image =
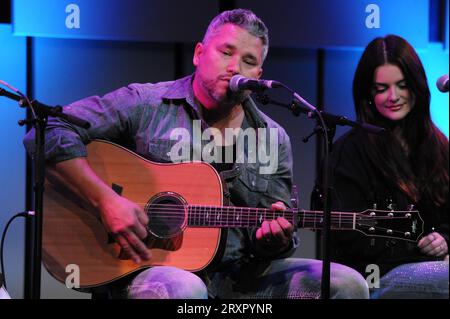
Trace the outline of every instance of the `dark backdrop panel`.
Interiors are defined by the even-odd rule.
[[[65,1],[45,0],[35,1],[13,0],[13,11],[14,31],[16,35],[23,35],[45,37],[56,37],[71,38],[146,41],[157,42],[194,41],[202,35],[211,18],[218,13],[218,1],[196,0],[195,5],[190,1],[166,0],[98,0],[94,1],[90,0]]]
[[[356,120],[356,115],[354,110],[352,94],[352,87],[353,77],[357,64],[362,53],[362,50],[357,49],[353,50],[334,50],[330,49],[325,51],[325,61],[324,65],[325,69],[324,88],[324,109],[328,112],[345,116],[352,120]],[[336,139],[349,129],[348,127],[338,126],[336,132]]]
[[[33,63],[35,69],[34,86],[35,98],[50,104],[65,104],[90,95],[102,95],[114,89],[136,82],[151,82],[173,79],[173,46],[169,44],[160,44],[129,42],[117,42],[61,39],[36,38]]]
[[[303,137],[307,136],[313,131],[315,123],[304,115],[295,118],[290,111],[275,105],[262,106],[260,103],[260,109],[285,128],[291,140],[294,162],[294,183],[298,186],[299,196],[299,207],[305,209],[310,209],[310,193],[314,185],[316,156],[316,138],[311,138],[307,144],[302,142]],[[264,70],[263,77],[267,79],[274,79],[282,82],[298,93],[312,104],[315,105],[317,101],[316,91],[317,77],[317,64],[318,62],[316,50],[296,49],[280,49],[276,48],[269,50],[268,57],[263,68]],[[294,255],[309,258],[315,258],[315,233],[308,230],[299,230],[301,244]],[[275,100],[288,103],[292,100],[292,96],[281,90],[273,90],[268,94]]]
[[[21,0],[14,0],[13,5],[13,17],[15,34],[22,35],[79,38],[150,41],[155,42],[191,42],[197,40],[202,34],[210,18],[218,12],[219,1],[203,0],[196,0],[194,5],[189,1],[165,0],[154,0],[150,1],[138,0],[123,1],[117,0],[80,0],[69,3],[61,1],[43,0],[36,2]],[[428,41],[429,0],[376,0],[368,2],[359,0],[326,0],[306,1],[288,0],[275,2],[268,0],[236,0],[236,7],[250,8],[260,15],[270,28],[272,35],[272,44],[276,46],[293,47],[364,46],[371,38],[391,32],[411,39],[412,43],[418,47],[425,47]]]
[[[272,45],[286,47],[331,47],[335,46],[352,47],[364,47],[372,38],[389,33],[394,33],[409,38],[416,47],[425,47],[428,42],[429,0],[375,0],[371,1],[353,0],[316,0],[312,1],[302,0],[287,0],[274,2],[270,0],[236,0],[237,7],[249,8],[255,11],[265,22],[271,32]],[[371,18],[374,13],[372,6],[376,6],[379,18],[379,24],[377,28],[371,28]]]

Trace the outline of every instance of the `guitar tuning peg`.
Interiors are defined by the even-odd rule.
[[[396,204],[392,203],[390,203],[387,207],[389,210],[394,211],[396,208]]]

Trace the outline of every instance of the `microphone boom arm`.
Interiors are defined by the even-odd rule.
[[[53,107],[43,104],[36,100],[31,101],[32,107],[36,110],[37,114],[44,116],[60,117],[77,126],[87,129],[90,127],[90,123],[86,121],[75,116],[63,113],[63,107],[58,105]],[[18,101],[21,107],[25,107],[27,103],[23,97],[10,92],[0,88],[0,96],[4,96],[13,100]]]
[[[385,128],[376,126],[370,124],[364,123],[360,123],[350,120],[346,117],[341,115],[336,115],[322,111],[317,110],[322,116],[328,126],[333,125],[356,127],[364,130],[370,133],[379,134],[385,132]],[[296,98],[289,104],[280,102],[270,98],[267,94],[260,93],[256,95],[256,99],[264,105],[271,104],[277,105],[287,109],[292,112],[294,116],[298,116],[303,113],[307,115],[309,119],[310,118],[317,118],[317,114],[314,112],[312,112],[310,107],[305,107],[303,103]]]

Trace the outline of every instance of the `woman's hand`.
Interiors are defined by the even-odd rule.
[[[436,232],[433,232],[422,238],[419,242],[417,247],[419,248],[421,252],[427,255],[432,256],[440,257],[448,254],[448,247],[446,242],[443,236]]]

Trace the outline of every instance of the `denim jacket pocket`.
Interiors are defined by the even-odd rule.
[[[178,155],[174,150],[174,145],[179,141],[171,140],[161,139],[159,140],[153,140],[149,142],[148,147],[148,152],[150,159],[159,162],[167,163],[180,162],[182,161]],[[183,161],[189,161],[189,159],[183,159]],[[190,150],[186,153],[190,155]],[[189,147],[188,143],[185,147]]]
[[[243,170],[243,172],[239,175],[239,179],[250,191],[254,192],[263,193],[267,192],[269,180],[268,179],[263,177],[256,172],[247,168]]]

